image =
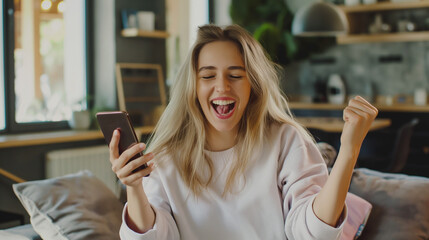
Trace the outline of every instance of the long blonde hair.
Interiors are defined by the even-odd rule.
[[[148,151],[161,155],[166,153],[172,159],[184,181],[195,195],[199,195],[201,191],[207,188],[213,180],[213,164],[211,159],[205,155],[204,150],[207,145],[205,124],[209,124],[205,118],[197,99],[196,91],[198,58],[200,51],[206,44],[216,41],[231,41],[237,44],[241,52],[251,88],[250,99],[240,122],[235,150],[235,160],[229,172],[226,182],[224,193],[230,192],[237,177],[242,176],[256,146],[260,146],[271,124],[287,123],[295,127],[306,138],[313,140],[309,133],[293,119],[285,97],[279,86],[279,66],[269,60],[263,48],[247,31],[237,25],[232,25],[222,28],[211,24],[199,27],[197,39],[179,72],[171,90],[171,99],[159,121],[149,141]],[[209,169],[209,176],[207,177],[202,169]]]

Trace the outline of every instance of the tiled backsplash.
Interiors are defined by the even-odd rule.
[[[427,42],[383,43],[367,43],[347,45],[337,45],[321,54],[314,55],[310,59],[298,63],[294,63],[286,67],[286,79],[284,86],[286,94],[294,94],[298,93],[302,95],[315,96],[315,91],[314,86],[317,79],[323,79],[325,82],[330,74],[337,73],[341,75],[346,85],[347,95],[356,95],[354,94],[367,95],[372,93],[375,95],[396,95],[400,94],[413,95],[416,88],[425,88],[427,92],[429,89],[429,41]]]

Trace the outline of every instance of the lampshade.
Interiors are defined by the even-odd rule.
[[[307,37],[316,36],[336,36],[342,34],[346,34],[348,31],[348,22],[346,17],[344,13],[336,6],[334,4],[321,1],[317,1],[309,4],[299,9],[295,15],[292,24],[292,34],[298,36],[303,36]]]

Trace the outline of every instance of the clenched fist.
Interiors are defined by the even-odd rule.
[[[376,117],[378,113],[378,110],[363,98],[359,96],[357,96],[350,100],[348,106],[344,110],[343,114],[343,118],[345,122],[341,137],[341,147],[348,149],[358,154],[363,141],[368,132],[371,125],[373,121]]]

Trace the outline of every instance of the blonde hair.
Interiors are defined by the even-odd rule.
[[[200,51],[206,44],[216,41],[231,41],[236,43],[243,57],[245,67],[251,87],[251,92],[248,105],[239,124],[237,143],[235,147],[235,160],[228,174],[224,194],[231,191],[237,177],[243,175],[253,151],[262,144],[264,138],[271,125],[285,123],[292,125],[307,139],[312,140],[310,134],[294,120],[290,111],[285,97],[279,86],[278,65],[270,61],[261,45],[245,30],[237,25],[231,25],[223,28],[213,25],[204,25],[199,28],[197,39],[179,72],[171,90],[171,99],[159,121],[149,142],[148,151],[161,155],[166,154],[170,156],[176,166],[182,178],[195,195],[199,195],[203,189],[206,189],[213,180],[213,164],[211,159],[205,155],[204,150],[207,145],[205,125],[209,124],[205,118],[197,99],[196,91],[198,58]],[[210,170],[207,178],[205,169]]]

